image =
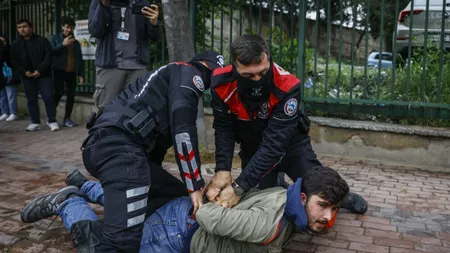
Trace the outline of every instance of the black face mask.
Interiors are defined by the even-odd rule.
[[[255,81],[244,77],[239,74],[235,65],[233,65],[233,74],[237,81],[237,93],[241,101],[245,107],[249,112],[256,112],[260,109],[261,105],[269,99],[269,97],[273,81],[273,75],[272,62],[270,62],[270,67],[266,74],[259,79],[261,80]]]
[[[204,66],[201,62],[193,61],[195,62],[188,62],[191,64],[201,72],[202,76],[201,75],[204,85],[205,85],[205,89],[207,89],[210,87],[211,79],[211,71],[208,67]]]

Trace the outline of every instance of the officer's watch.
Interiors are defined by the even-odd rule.
[[[232,187],[236,195],[240,197],[245,193],[245,190],[241,187],[235,182],[233,182],[232,185]]]

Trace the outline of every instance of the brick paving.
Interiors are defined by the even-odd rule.
[[[284,248],[286,253],[312,252],[321,253],[354,253],[358,252],[397,253],[450,252],[450,174],[431,172],[417,168],[385,165],[376,161],[361,161],[345,158],[321,157],[323,163],[336,169],[347,181],[353,191],[365,196],[369,203],[369,209],[366,215],[357,215],[341,211],[334,227],[327,235],[313,236],[305,234],[296,234],[291,243]],[[63,227],[59,218],[53,223],[50,219],[31,224],[23,224],[20,220],[20,210],[29,200],[41,194],[53,192],[64,186],[65,174],[73,168],[79,168],[84,172],[79,148],[87,131],[81,127],[71,129],[65,128],[58,132],[50,132],[46,126],[42,125],[43,130],[31,133],[23,131],[29,122],[22,120],[15,122],[0,122],[0,253],[21,252],[33,253],[44,252],[52,253],[65,252],[74,252],[68,233]],[[202,172],[209,181],[212,171],[206,167]],[[177,175],[177,168],[167,163],[166,168]],[[101,215],[102,207],[94,206],[95,210]],[[239,169],[234,169],[233,174],[239,173]]]

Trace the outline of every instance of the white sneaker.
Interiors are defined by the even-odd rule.
[[[57,122],[48,123],[47,121],[47,124],[51,131],[57,131],[59,130],[59,126]]]
[[[4,121],[8,118],[8,114],[4,114],[0,116],[0,121]]]
[[[29,132],[40,130],[40,124],[31,123],[26,129],[26,131],[30,131]]]
[[[17,119],[17,116],[14,114],[10,114],[8,118],[7,117],[6,121],[13,121]]]

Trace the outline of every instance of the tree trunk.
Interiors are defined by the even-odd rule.
[[[195,55],[195,51],[190,24],[188,0],[162,0],[162,4],[167,45],[168,49],[169,59],[170,62],[180,61],[187,62]],[[204,119],[204,114],[203,101],[200,99],[197,118],[197,127],[199,144],[206,148],[207,148],[206,135],[206,129]]]
[[[169,62],[180,61],[189,61],[195,54],[195,49],[193,43],[192,35],[190,25],[188,2],[187,0],[163,0],[162,2],[164,21],[169,58]]]

